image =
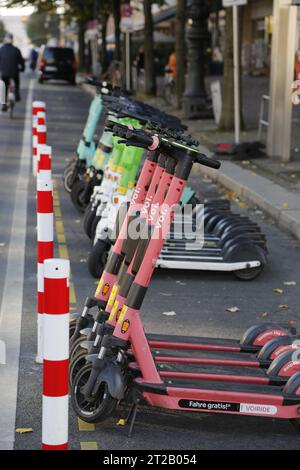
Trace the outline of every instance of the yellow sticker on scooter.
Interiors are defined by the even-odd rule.
[[[102,286],[104,282],[103,278],[102,277],[99,281],[95,294],[95,298],[96,297],[100,294],[102,287]]]
[[[104,161],[104,156],[102,152],[98,149],[95,152],[93,159],[93,163],[97,166],[102,166]]]
[[[114,304],[109,317],[109,321],[112,321],[113,320],[117,310],[119,303],[117,300],[114,303]]]
[[[110,286],[107,282],[103,287],[102,290],[102,295],[104,295],[104,296],[108,293]]]
[[[124,317],[128,309],[129,308],[125,305],[124,305],[121,312],[119,317],[118,319],[118,323],[121,324],[122,324]]]
[[[118,285],[114,285],[111,292],[110,296],[108,300],[108,306],[112,306],[114,304],[115,298],[117,294],[118,290]]]
[[[122,325],[121,329],[121,333],[125,334],[128,330],[130,326],[130,321],[127,319],[125,319]]]

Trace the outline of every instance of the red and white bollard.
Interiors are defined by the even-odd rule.
[[[36,133],[33,137],[33,148],[32,171],[34,176],[36,176],[37,172],[38,148],[39,145],[45,145],[46,143],[46,134],[47,128],[46,130],[46,125],[41,125],[37,124],[36,127]],[[38,118],[36,115],[35,119],[38,120]]]
[[[43,406],[42,429],[42,450],[68,450],[68,378],[69,356],[69,286],[70,264],[68,260],[58,259],[49,259],[44,261],[44,350],[43,373]]]
[[[38,146],[37,167],[37,175],[41,176],[43,178],[51,180],[51,174],[52,160],[51,156],[52,152],[52,148],[50,146],[46,145],[40,145]]]
[[[38,126],[39,125],[46,125],[46,115],[45,111],[39,111],[36,115],[35,117],[34,115],[34,119],[36,118]]]
[[[42,101],[33,101],[32,106],[32,114],[33,116],[37,115],[38,112],[46,112],[46,103]]]
[[[46,105],[44,102],[40,101],[34,101],[32,104],[32,170],[34,175],[36,175],[36,170],[37,148],[38,142],[37,137],[37,125],[45,125],[46,113]]]
[[[37,292],[37,349],[36,362],[41,364],[43,361],[43,325],[44,303],[44,285],[43,264],[45,259],[53,258],[53,248],[54,230],[53,226],[54,222],[53,207],[53,190],[51,177],[46,178],[39,174],[37,177]]]

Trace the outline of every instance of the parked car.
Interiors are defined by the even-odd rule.
[[[53,79],[60,79],[65,80],[72,84],[76,84],[76,77],[77,65],[74,52],[72,48],[66,47],[57,47],[43,46],[41,49],[38,62],[38,82],[43,84],[44,80]]]

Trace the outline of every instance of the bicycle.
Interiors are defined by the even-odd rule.
[[[9,115],[10,119],[13,119],[14,110],[16,99],[15,90],[15,86],[12,80],[10,80],[9,83],[8,87],[7,100],[7,108],[9,112]]]

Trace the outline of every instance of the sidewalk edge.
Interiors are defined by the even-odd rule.
[[[227,189],[236,193],[238,197],[242,198],[246,203],[250,203],[256,206],[274,220],[280,228],[293,234],[296,238],[300,240],[300,221],[296,220],[292,215],[292,211],[278,208],[258,193],[244,184],[239,182],[225,174],[211,169],[207,167],[202,166],[200,170],[201,174],[209,178],[214,182],[223,186]],[[270,181],[265,178],[266,183]]]

